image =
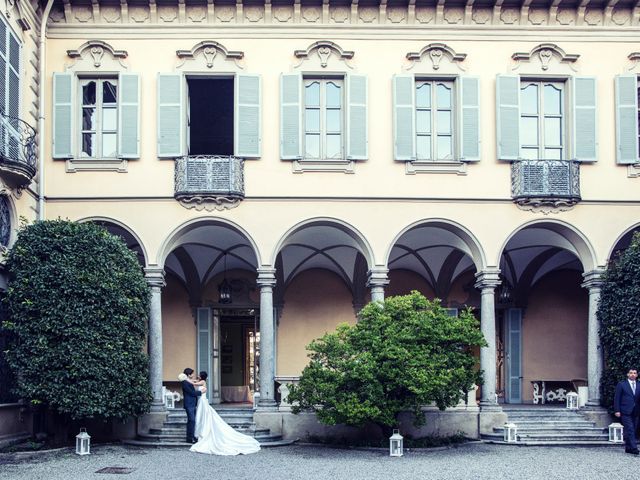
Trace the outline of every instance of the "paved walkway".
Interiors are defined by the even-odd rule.
[[[163,480],[243,480],[307,480],[448,479],[485,479],[489,480],[510,479],[589,479],[640,478],[629,473],[640,468],[640,458],[624,454],[622,448],[568,448],[516,447],[471,443],[457,448],[409,451],[403,458],[390,458],[384,451],[338,449],[305,445],[268,449],[249,456],[225,457],[202,455],[179,449],[149,449],[129,448],[117,445],[93,447],[91,456],[80,457],[67,450],[29,455],[0,454],[0,479],[33,480],[117,479],[126,480],[154,479]],[[101,474],[95,473],[104,467],[131,467],[132,472],[125,475]]]

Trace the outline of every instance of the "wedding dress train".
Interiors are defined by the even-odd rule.
[[[199,440],[191,446],[190,451],[201,453],[220,455],[226,455],[249,454],[257,452],[260,450],[259,442],[252,437],[243,434],[237,431],[227,424],[211,406],[207,399],[206,394],[202,394],[198,401],[195,425],[195,435]]]

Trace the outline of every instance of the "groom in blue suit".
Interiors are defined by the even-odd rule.
[[[638,418],[640,414],[640,385],[637,384],[638,373],[636,369],[630,368],[627,373],[627,379],[618,383],[615,390],[614,401],[614,408],[615,416],[621,419],[621,422],[624,428],[625,452],[634,455],[640,454],[637,445],[636,432],[638,424]]]
[[[195,422],[196,410],[198,397],[201,396],[202,392],[195,389],[194,385],[187,380],[183,380],[182,383],[184,408],[187,415],[187,430],[186,439],[187,443],[195,443],[196,439],[194,438]],[[194,375],[194,370],[190,368],[185,368],[183,372],[189,379]]]

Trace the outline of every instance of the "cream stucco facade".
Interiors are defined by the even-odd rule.
[[[22,114],[32,126],[38,124],[38,98],[43,107],[38,130],[41,165],[29,188],[9,192],[13,229],[18,217],[102,222],[138,252],[155,292],[149,340],[156,407],[163,382],[169,386],[184,366],[210,368],[217,388],[245,385],[251,367],[253,387],[261,383],[261,409],[278,409],[274,380],[294,381],[306,364],[305,345],[341,322],[355,322],[358,309],[369,301],[416,289],[452,308],[474,307],[490,346],[478,353],[485,380],[479,399],[489,412],[497,403],[532,402],[532,380],[585,380],[592,404],[599,403],[598,381],[602,365],[595,312],[601,272],[616,249],[624,248],[640,222],[637,81],[625,91],[615,83],[637,75],[640,11],[632,2],[540,7],[527,1],[516,7],[496,2],[303,2],[232,4],[215,2],[55,2],[28,10],[35,29],[45,7],[51,7],[39,55],[33,30],[22,32]],[[197,153],[210,170],[213,156],[241,158],[241,193],[201,190],[189,156],[196,143],[195,127],[212,119],[196,106],[196,82],[217,80],[234,90],[234,99],[223,99],[212,88],[207,111],[232,100],[234,151]],[[118,100],[118,141],[131,141],[114,155],[88,154],[83,132],[107,135],[104,124],[82,124],[82,82],[107,80],[124,89],[127,77],[139,82]],[[311,155],[310,102],[302,90],[289,89],[286,80],[339,85],[338,153],[327,159]],[[220,332],[234,323],[245,332],[260,331],[259,376],[243,342],[225,344]],[[445,86],[451,96],[447,107],[420,105],[418,85]],[[558,112],[540,95],[533,113],[523,90],[530,84],[560,92]],[[447,154],[420,158],[420,132],[434,141],[452,142]],[[225,279],[231,283],[232,303],[220,303],[217,286]],[[239,368],[244,374],[242,383],[226,384],[223,376]],[[177,181],[193,173],[188,193],[178,192]],[[317,131],[323,142],[330,136],[328,115]],[[526,157],[526,148],[546,148],[550,156]],[[162,90],[161,78],[178,82],[178,91]],[[532,175],[545,184],[543,193],[528,183]],[[257,81],[243,98],[243,78]],[[420,110],[428,112],[433,131],[423,125]],[[565,173],[555,178],[547,164]],[[182,157],[186,170],[175,168]]]

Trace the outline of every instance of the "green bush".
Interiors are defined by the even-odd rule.
[[[601,392],[601,402],[603,406],[612,409],[614,389],[617,382],[625,378],[629,368],[640,368],[640,236],[635,234],[629,247],[610,263],[605,273],[597,315],[600,322],[600,336],[605,358],[605,366],[600,386]]]
[[[421,406],[434,403],[441,409],[457,405],[474,384],[481,381],[480,374],[474,370],[476,360],[469,347],[486,345],[477,321],[469,310],[463,310],[458,317],[450,317],[437,300],[432,302],[414,290],[410,295],[386,298],[383,303],[372,302],[361,311],[358,323],[352,326],[341,324],[334,333],[328,333],[308,346],[310,362],[303,371],[298,386],[291,385],[289,398],[295,414],[305,410],[315,411],[319,420],[328,425],[341,424],[361,426],[369,422],[379,425],[386,434],[398,423],[398,414],[403,411],[413,412],[415,426],[424,425],[425,419],[421,412]]]
[[[121,418],[146,412],[152,399],[148,378],[148,358],[144,352],[149,296],[149,289],[135,254],[128,249],[121,239],[108,233],[104,228],[94,224],[56,220],[37,222],[21,229],[15,244],[9,253],[6,266],[9,274],[9,282],[5,300],[9,319],[2,325],[13,335],[5,358],[17,377],[16,394],[35,405],[41,405],[73,419],[90,418]]]

